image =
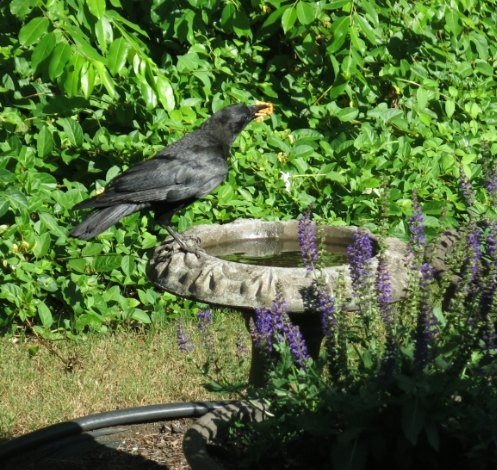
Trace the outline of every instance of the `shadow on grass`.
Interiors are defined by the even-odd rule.
[[[66,436],[54,437],[49,441],[26,450],[22,445],[17,450],[14,442],[19,440],[10,441],[13,446],[6,451],[8,439],[2,439],[4,455],[0,454],[0,465],[3,470],[61,470],[65,469],[78,470],[128,470],[143,470],[168,469],[175,470],[181,468],[181,463],[159,463],[150,459],[164,452],[164,448],[152,443],[153,439],[145,439],[143,433],[150,437],[150,431],[146,433],[139,432],[138,426],[122,426],[107,428],[81,433],[81,429],[77,423],[67,422],[64,431]],[[126,451],[128,446],[133,453]],[[139,455],[133,455],[136,451]]]

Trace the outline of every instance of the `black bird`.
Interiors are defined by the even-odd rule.
[[[184,251],[193,251],[170,226],[170,218],[179,210],[208,194],[224,181],[228,172],[227,160],[231,146],[238,135],[252,119],[260,120],[273,112],[273,106],[269,103],[258,103],[253,106],[238,104],[229,106],[215,113],[195,130],[162,150],[152,158],[136,165],[115,178],[108,184],[103,193],[75,205],[74,209],[94,209],[93,213],[80,224],[71,230],[70,235],[85,240],[91,239],[119,221],[123,217],[135,212],[145,210],[154,210],[156,222],[163,225]]]

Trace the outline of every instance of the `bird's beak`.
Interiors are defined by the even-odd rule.
[[[261,102],[257,101],[255,106],[252,108],[255,108],[255,112],[254,114],[256,122],[260,122],[265,118],[263,117],[268,116],[272,114],[274,109],[273,104],[268,102]]]

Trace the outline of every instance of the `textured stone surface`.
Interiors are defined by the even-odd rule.
[[[156,249],[149,263],[147,273],[151,281],[159,288],[177,295],[214,305],[226,306],[241,309],[253,309],[259,307],[271,307],[279,283],[290,313],[300,313],[313,310],[312,287],[316,275],[303,268],[290,268],[252,265],[226,261],[213,255],[220,255],[219,250],[223,245],[240,243],[246,240],[265,239],[272,245],[272,249],[285,251],[287,245],[295,245],[298,224],[296,220],[271,222],[249,219],[240,219],[231,223],[222,225],[201,225],[193,227],[184,233],[184,237],[192,237],[202,249],[198,255],[181,251],[177,243],[169,239]],[[386,258],[392,281],[393,296],[396,301],[403,296],[407,282],[407,253],[406,244],[397,239],[386,238]],[[320,228],[325,245],[332,245],[344,249],[352,242],[353,234],[359,229],[355,227],[337,227],[325,226]],[[330,294],[335,294],[338,276],[343,275],[346,282],[347,297],[351,297],[348,265],[323,268],[322,273],[323,282]],[[378,250],[378,237],[371,235],[375,243],[375,254]],[[377,264],[377,255],[373,259],[374,269]],[[347,307],[353,309],[354,305],[351,301]]]

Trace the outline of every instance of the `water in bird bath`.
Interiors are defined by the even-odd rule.
[[[206,251],[211,255],[224,260],[245,264],[261,266],[286,267],[304,267],[304,262],[300,250],[299,244],[297,240],[285,240],[274,238],[258,239],[238,240],[209,246]],[[346,245],[325,245],[321,251],[320,256],[320,267],[326,267],[339,266],[347,263]]]

